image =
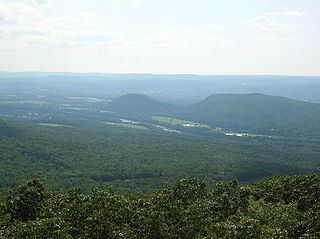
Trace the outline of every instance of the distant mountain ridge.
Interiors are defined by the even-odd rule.
[[[259,94],[218,94],[208,96],[205,100],[196,104],[190,106],[180,115],[187,118],[208,124],[214,126],[253,133],[258,133],[274,135],[281,135],[299,137],[305,137],[309,136],[316,137],[320,137],[320,104],[305,102],[282,97]]]
[[[129,92],[148,95],[164,101],[170,103],[184,105],[197,102],[209,95],[214,94],[242,94],[257,93],[281,96],[301,100],[308,100],[314,102],[320,102],[320,76],[283,76],[261,75],[203,75],[181,74],[116,74],[94,73],[44,72],[0,72],[0,94],[23,94],[27,93],[41,95],[44,91],[48,95],[80,96],[89,97],[105,97],[113,99]]]
[[[305,137],[320,138],[320,104],[300,101],[282,97],[259,94],[219,94],[211,95],[201,102],[184,107],[175,106],[155,100],[147,96],[135,94],[127,94],[116,99],[108,105],[108,109],[118,112],[127,113],[133,113],[149,115],[159,114],[172,117],[204,123],[216,127],[220,127],[231,131],[280,136],[295,137]]]
[[[210,77],[214,77],[237,78],[241,78],[245,77],[254,78],[269,78],[273,77],[286,78],[295,78],[299,77],[312,78],[319,78],[320,76],[300,76],[278,75],[245,75],[211,74],[167,74],[145,73],[112,73],[90,72],[83,73],[77,72],[52,72],[30,71],[13,72],[5,71],[0,71],[0,77],[10,78],[19,77],[40,77],[53,75],[58,76],[103,76],[107,77],[108,76],[115,76],[128,77],[133,76],[144,77],[142,76],[151,77],[161,77],[165,76],[172,77],[193,78]]]
[[[171,111],[178,107],[162,102],[156,100],[152,98],[145,95],[137,94],[126,94],[115,99],[110,103],[106,106],[112,111],[116,111],[126,113],[150,114],[158,113],[167,112]]]

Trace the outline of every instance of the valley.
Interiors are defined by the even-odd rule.
[[[236,178],[243,184],[252,183],[264,177],[280,174],[292,174],[320,173],[319,156],[319,124],[317,120],[319,116],[319,105],[285,98],[258,94],[238,95],[234,94],[212,95],[197,103],[184,106],[166,103],[141,94],[127,94],[117,97],[90,95],[86,96],[58,95],[43,94],[40,103],[38,99],[39,93],[22,95],[16,94],[0,94],[1,128],[0,134],[1,180],[1,191],[3,192],[31,178],[37,177],[52,187],[68,188],[78,186],[87,193],[93,185],[100,188],[114,186],[118,192],[131,192],[135,191],[148,192],[181,178],[193,176],[206,179],[211,186],[221,180]],[[281,110],[291,108],[281,117]]]
[[[0,239],[320,239],[320,1],[316,0],[198,1],[164,0],[159,1],[139,0],[106,1],[102,0],[81,1],[73,0],[0,0]]]

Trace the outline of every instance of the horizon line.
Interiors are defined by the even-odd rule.
[[[62,74],[84,74],[82,75],[90,74],[111,75],[161,75],[182,76],[184,75],[189,76],[253,76],[280,77],[320,77],[320,75],[299,75],[279,74],[206,74],[186,73],[147,73],[149,72],[139,73],[130,72],[126,73],[116,73],[96,72],[91,71],[85,72],[84,72],[62,71],[0,71],[0,73],[19,73],[35,73]]]

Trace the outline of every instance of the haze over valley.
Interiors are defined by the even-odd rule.
[[[320,2],[316,0],[242,0],[201,0],[197,1],[157,0],[0,0],[0,238],[124,239],[320,239]]]
[[[84,189],[92,186],[115,185],[121,191],[137,190],[146,192],[182,177],[194,176],[205,177],[211,184],[220,179],[225,180],[235,177],[243,183],[252,182],[266,176],[277,174],[289,174],[319,172],[318,151],[316,150],[320,142],[320,103],[315,103],[320,95],[311,93],[318,88],[319,77],[243,76],[154,75],[126,75],[55,73],[2,73],[0,92],[0,102],[3,142],[1,151],[3,155],[2,180],[2,191],[18,184],[29,178],[39,177],[47,183],[63,187],[82,185]],[[265,95],[269,88],[278,90],[278,95]],[[13,152],[18,155],[13,162],[9,156]],[[291,91],[292,87],[299,92]]]

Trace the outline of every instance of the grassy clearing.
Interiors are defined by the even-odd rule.
[[[297,140],[303,142],[312,142],[312,143],[316,142],[320,142],[320,139],[312,138],[305,138],[301,137],[303,138],[292,137],[276,136],[265,135],[257,134],[247,134],[248,137],[263,137],[273,139],[278,139],[293,140]]]
[[[39,123],[40,126],[52,127],[56,128],[57,127],[65,127],[72,128],[72,126],[60,124],[54,123]]]
[[[289,137],[275,136],[266,135],[258,134],[247,134],[247,136],[252,137],[264,137],[269,138],[280,139],[283,138],[281,139],[286,139]]]
[[[122,124],[118,124],[121,126],[130,128],[139,129],[145,130],[149,130],[149,129],[143,126],[131,124],[127,124],[121,123]]]
[[[45,101],[33,100],[21,100],[19,101],[5,101],[0,103],[5,104],[28,104],[43,105],[47,105],[52,104]]]
[[[2,101],[4,102],[0,102],[0,104],[18,104],[18,102],[12,101]]]
[[[104,110],[100,110],[100,113],[108,113],[113,114],[115,112]]]
[[[184,120],[178,119],[167,117],[153,116],[152,119],[153,120],[163,123],[165,123],[173,125],[178,125],[186,127],[191,127],[208,128],[212,128],[209,126],[204,124],[200,124],[195,122]]]
[[[131,124],[119,123],[106,122],[102,122],[102,123],[110,125],[123,127],[136,129],[145,130],[149,130],[148,128],[140,125]]]
[[[70,96],[66,97],[67,99],[78,100],[82,99],[86,99],[86,97],[77,97]]]
[[[63,109],[67,109],[81,111],[89,111],[93,109],[88,108],[73,107],[62,107]]]
[[[25,104],[25,103],[29,104],[42,105],[46,105],[51,104],[45,101],[35,100],[21,100],[23,101],[18,101],[18,103]]]

